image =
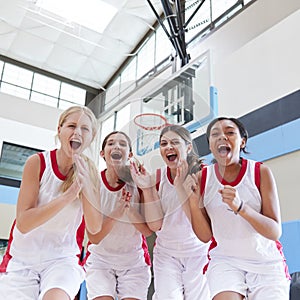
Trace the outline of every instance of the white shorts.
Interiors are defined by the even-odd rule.
[[[144,266],[126,270],[105,269],[101,269],[90,264],[88,264],[86,268],[86,285],[88,297],[89,300],[97,297],[104,296],[118,297],[119,299],[128,298],[134,298],[142,300],[146,300],[148,291],[151,281],[151,272],[149,266]]]
[[[153,259],[154,281],[154,291],[153,300],[206,300],[210,299],[208,286],[205,275],[203,275],[203,268],[207,260],[206,256],[196,257],[176,258],[159,252],[155,249]]]
[[[6,273],[0,273],[0,289],[6,300],[14,300],[18,299],[27,300],[38,300],[42,299],[46,292],[54,288],[60,289],[66,292],[71,299],[74,299],[79,290],[80,286],[84,279],[84,272],[83,268],[79,266],[76,259],[71,258],[69,259],[63,259],[42,264],[33,268],[24,268],[17,271],[10,271]]]
[[[226,291],[232,291],[243,295],[245,299],[252,300],[289,300],[289,290],[290,282],[286,277],[284,273],[280,274],[275,273],[273,274],[261,274],[246,272],[227,263],[222,263],[214,264],[211,260],[207,272],[207,277],[211,294],[211,299],[219,293]]]

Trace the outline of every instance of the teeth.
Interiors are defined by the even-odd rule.
[[[174,153],[170,153],[168,154],[166,155],[168,156],[177,155]]]

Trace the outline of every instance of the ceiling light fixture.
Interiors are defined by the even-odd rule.
[[[36,5],[44,10],[48,11],[65,19],[69,22],[73,22],[97,32],[102,33],[113,18],[117,12],[117,9],[111,5],[103,1],[99,0],[37,0]]]

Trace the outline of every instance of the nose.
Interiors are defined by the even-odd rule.
[[[168,142],[167,147],[169,149],[170,149],[174,148],[172,142]]]
[[[219,140],[223,139],[226,140],[227,140],[227,135],[223,132],[221,132],[219,136]]]
[[[80,136],[81,136],[81,129],[79,127],[75,127],[74,133]]]

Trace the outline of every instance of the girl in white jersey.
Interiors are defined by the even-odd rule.
[[[104,217],[101,231],[95,235],[87,233],[91,243],[88,248],[88,256],[86,264],[86,268],[87,272],[86,279],[88,299],[101,300],[112,300],[116,298],[124,300],[146,300],[149,285],[151,281],[150,266],[150,258],[145,237],[153,234],[146,224],[140,213],[141,200],[139,191],[133,182],[127,184],[127,179],[120,180],[121,170],[126,169],[126,165],[129,159],[132,155],[131,142],[128,136],[122,132],[115,131],[106,136],[103,142],[100,154],[106,163],[106,169],[101,172],[100,189],[100,203],[101,211]]]
[[[203,274],[203,269],[206,263],[208,246],[199,240],[194,233],[190,222],[187,202],[181,202],[176,192],[176,173],[181,161],[186,159],[189,163],[189,172],[192,173],[199,171],[201,167],[201,161],[198,156],[194,153],[190,133],[184,127],[177,125],[171,125],[166,127],[161,131],[160,138],[160,152],[166,166],[157,171],[156,180],[144,170],[139,171],[133,164],[132,168],[132,176],[142,190],[145,197],[145,211],[146,219],[151,229],[156,232],[157,237],[153,253],[154,286],[155,292],[152,299],[159,300],[209,300],[209,293],[205,277]]]
[[[289,300],[289,278],[280,243],[277,241],[281,234],[281,224],[279,202],[275,182],[270,169],[266,166],[254,161],[245,159],[240,157],[240,152],[245,150],[248,134],[242,123],[234,118],[221,117],[214,120],[208,125],[207,134],[210,149],[215,159],[215,163],[203,169],[198,175],[194,177],[191,186],[192,193],[189,199],[193,229],[201,241],[208,242],[213,235],[218,245],[210,251],[211,260],[209,264],[207,273],[212,299],[217,300]],[[182,176],[186,173],[187,164],[183,164],[180,171]],[[191,182],[189,177],[186,182]]]
[[[83,212],[94,213],[88,200],[95,202],[98,195],[98,178],[96,169],[92,162],[81,153],[91,144],[96,134],[97,122],[92,111],[85,107],[76,106],[68,109],[62,113],[59,120],[57,136],[60,142],[60,148],[54,150],[36,154],[28,158],[25,165],[17,204],[16,221],[13,226],[11,233],[7,250],[0,267],[0,289],[5,298],[11,300],[21,299],[26,300],[67,300],[74,299],[84,278],[84,270],[78,263],[78,256],[80,252],[80,247],[77,243],[76,234],[82,222]],[[101,217],[98,222],[87,224],[91,231],[99,231],[101,224]]]

